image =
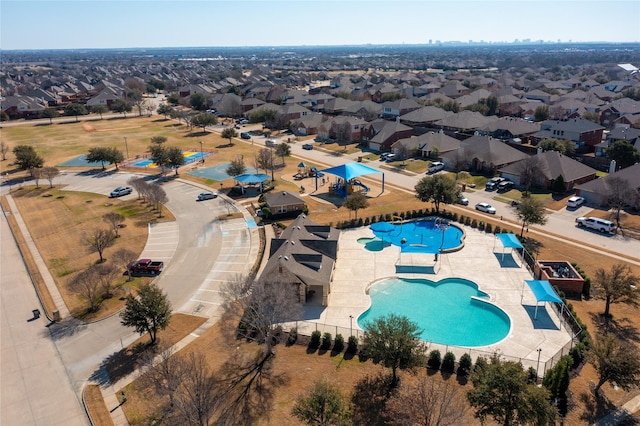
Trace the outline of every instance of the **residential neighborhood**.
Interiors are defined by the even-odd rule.
[[[4,52],[0,60],[0,127],[2,231],[15,238],[3,238],[3,304],[17,285],[36,289],[11,307],[11,315],[31,311],[33,319],[6,321],[7,380],[21,397],[1,402],[8,418],[24,411],[35,376],[43,380],[39,396],[56,384],[45,379],[43,358],[54,358],[56,380],[65,384],[67,424],[321,424],[302,409],[326,391],[336,401],[334,424],[418,424],[420,416],[403,403],[432,414],[431,405],[414,397],[426,392],[459,424],[482,424],[503,414],[479,414],[493,389],[483,381],[488,370],[522,390],[522,424],[613,424],[620,420],[639,421],[640,352],[635,309],[640,279],[640,117],[640,46],[635,42],[615,50],[605,43],[511,44],[497,46],[308,46],[304,47],[109,49]],[[23,363],[19,334],[40,324],[41,315],[49,320],[44,331],[30,335],[30,343],[49,342],[33,370]]]

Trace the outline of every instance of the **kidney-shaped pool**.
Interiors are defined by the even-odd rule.
[[[478,290],[478,286],[471,281],[459,278],[447,278],[437,282],[424,279],[410,279],[390,278],[376,283],[369,288],[369,295],[371,299],[371,307],[358,318],[358,325],[363,328],[365,323],[369,320],[392,313],[406,316],[422,329],[421,340],[447,345],[462,346],[485,346],[499,342],[509,334],[511,322],[507,314],[501,309],[489,302],[487,294]]]

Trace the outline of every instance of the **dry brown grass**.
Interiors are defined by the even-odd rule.
[[[113,245],[105,250],[104,256],[110,263],[109,254],[124,246],[135,253],[142,252],[147,238],[147,223],[158,221],[158,213],[138,200],[123,201],[109,199],[105,196],[89,193],[68,192],[60,189],[24,187],[11,192],[13,197],[42,257],[51,273],[68,308],[73,315],[85,320],[95,320],[109,315],[121,309],[124,303],[122,299],[126,294],[126,288],[134,288],[149,278],[138,277],[127,283],[127,276],[122,276],[113,283],[113,297],[103,300],[97,312],[87,313],[87,303],[82,297],[70,291],[67,284],[78,273],[99,261],[98,253],[89,253],[83,241],[84,235],[97,227],[108,228],[107,224],[102,221],[102,215],[111,212],[117,212],[126,217],[119,236]],[[173,216],[165,209],[162,220],[172,220]],[[115,265],[120,269],[124,271],[124,265]]]
[[[110,413],[105,403],[99,386],[91,384],[85,387],[83,393],[83,397],[86,409],[90,414],[93,426],[113,426],[114,423]]]

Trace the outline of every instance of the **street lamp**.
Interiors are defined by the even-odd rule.
[[[537,363],[536,374],[538,378],[539,376],[539,366],[540,360],[541,348],[539,348],[536,350],[538,353]]]
[[[201,148],[201,162],[204,163],[203,148],[203,141],[199,141]]]
[[[350,321],[350,336],[353,336],[352,329],[353,315],[349,315]]]
[[[127,160],[129,159],[129,154],[128,150],[127,137],[124,137],[125,145],[126,150]]]

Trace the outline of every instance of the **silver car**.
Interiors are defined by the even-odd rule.
[[[487,203],[478,203],[475,205],[475,209],[483,212],[491,214],[495,214],[496,213],[496,209],[494,207]]]

